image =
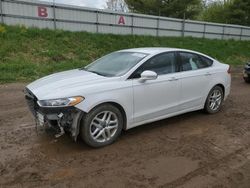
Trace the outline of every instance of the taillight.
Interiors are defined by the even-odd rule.
[[[227,71],[229,75],[230,73],[231,75],[231,67],[230,64],[228,69]]]

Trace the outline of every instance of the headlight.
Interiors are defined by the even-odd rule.
[[[57,99],[45,100],[41,100],[37,101],[38,105],[42,107],[63,107],[72,106],[76,105],[84,100],[84,98],[79,96],[78,97],[74,97],[64,98]]]

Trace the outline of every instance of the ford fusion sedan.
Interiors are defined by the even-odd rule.
[[[181,49],[165,48],[138,48],[136,49],[130,49],[114,52],[103,57],[83,68],[56,73],[40,79],[28,85],[25,89],[25,95],[30,108],[39,126],[53,128],[57,131],[56,136],[61,136],[66,132],[70,134],[75,141],[79,136],[89,145],[93,147],[101,147],[113,143],[118,137],[122,130],[126,130],[143,124],[156,121],[188,112],[204,109],[208,113],[212,114],[219,111],[223,102],[230,93],[231,78],[229,65],[224,64],[206,55],[193,51]]]

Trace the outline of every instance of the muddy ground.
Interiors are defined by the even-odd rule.
[[[107,147],[99,149],[88,148],[81,140],[75,143],[67,136],[56,139],[44,133],[36,134],[34,121],[25,103],[22,91],[25,84],[14,84],[0,85],[0,187],[92,187],[174,187],[245,187],[250,188],[250,86],[243,82],[240,73],[236,71],[233,75],[231,95],[219,113],[214,115],[207,115],[200,111],[186,114],[180,116],[149,124],[124,132],[116,143]]]

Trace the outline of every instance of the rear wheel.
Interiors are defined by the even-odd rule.
[[[250,83],[250,77],[244,77],[244,79],[246,83]]]
[[[210,114],[213,114],[219,111],[221,108],[224,97],[223,89],[219,86],[215,86],[209,93],[207,98],[206,101],[204,108],[205,111]]]
[[[82,139],[84,140],[87,145],[94,147],[100,147],[108,145],[114,142],[118,137],[121,133],[124,121],[121,112],[115,106],[108,104],[104,104],[97,107],[92,110],[84,117],[82,121],[81,132]]]

